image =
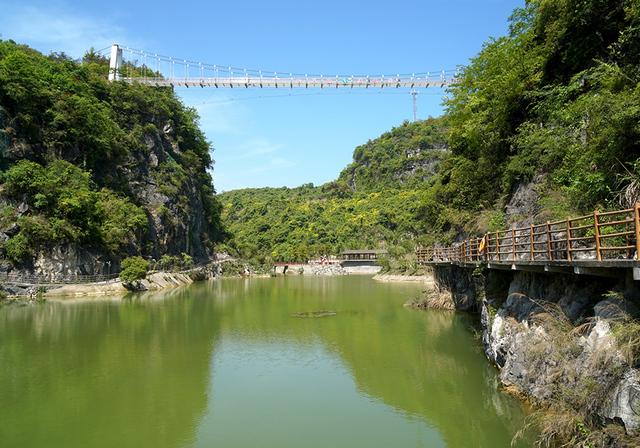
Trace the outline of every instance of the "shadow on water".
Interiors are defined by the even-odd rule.
[[[121,301],[83,301],[79,303],[54,303],[32,307],[4,307],[0,313],[0,447],[175,447],[188,445],[209,399],[209,368],[219,328],[212,301],[188,300],[188,290],[182,290],[167,300],[161,300],[165,295],[134,297]]]

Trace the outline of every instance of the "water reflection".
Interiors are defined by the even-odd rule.
[[[418,312],[402,308],[402,302],[418,292],[415,285],[378,284],[366,278],[337,279],[333,278],[306,279],[288,278],[274,281],[253,280],[218,284],[217,288],[230,294],[235,300],[225,303],[222,333],[230,332],[242,340],[273,340],[277,343],[284,341],[304,346],[319,340],[343,361],[361,392],[409,416],[419,417],[437,430],[447,446],[508,446],[512,436],[522,425],[523,414],[519,402],[497,390],[496,372],[485,360],[478,341],[473,338],[470,316],[444,312]],[[292,313],[327,309],[337,311],[337,316],[317,319],[298,319],[290,317]]]
[[[129,300],[58,304],[24,308],[6,307],[0,311],[0,445],[10,447],[142,447],[175,447],[188,445],[209,399],[209,366],[220,324],[213,311],[214,301],[192,300],[186,290],[168,300],[161,300],[161,295]]]
[[[378,284],[367,278],[296,278],[229,280],[200,284],[184,289],[132,297],[123,301],[95,301],[0,309],[0,446],[126,446],[145,447],[222,446],[319,446],[505,446],[522,423],[523,411],[516,401],[496,390],[496,373],[487,363],[469,329],[471,322],[464,316],[449,313],[409,311],[401,306],[404,300],[419,292],[416,285]],[[295,318],[294,313],[323,310],[337,311],[334,317]]]

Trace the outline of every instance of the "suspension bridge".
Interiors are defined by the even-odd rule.
[[[447,87],[454,83],[458,74],[458,70],[446,70],[405,74],[368,75],[342,74],[333,75],[292,73],[260,70],[215,65],[166,56],[114,44],[110,48],[109,80],[143,84],[160,87],[167,87],[260,88],[301,88],[305,89],[316,88],[360,88],[364,89],[405,88],[413,89],[434,87],[439,88]]]

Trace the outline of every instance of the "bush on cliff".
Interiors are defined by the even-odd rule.
[[[140,256],[132,256],[124,259],[121,264],[122,269],[120,273],[120,278],[123,283],[131,283],[146,278],[149,268],[149,262]]]
[[[106,188],[98,190],[91,178],[90,173],[64,160],[55,160],[45,166],[26,160],[20,160],[3,174],[5,197],[21,202],[27,206],[30,213],[11,217],[20,230],[3,244],[8,258],[14,262],[19,263],[33,256],[43,246],[58,243],[78,243],[101,248],[117,253],[135,242],[136,234],[146,229],[147,219],[144,211],[129,200]]]

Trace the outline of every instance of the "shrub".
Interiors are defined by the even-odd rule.
[[[139,256],[132,256],[124,259],[121,264],[122,268],[120,274],[120,278],[123,282],[128,283],[143,279],[145,278],[149,269],[149,262],[146,260]]]
[[[118,252],[122,248],[128,244],[134,244],[137,239],[135,235],[139,231],[146,229],[148,223],[146,215],[143,209],[135,205],[127,199],[120,197],[110,190],[103,189],[95,195],[97,200],[95,206],[100,222],[98,229],[98,233],[104,245],[114,252]]]
[[[169,271],[173,270],[180,264],[180,260],[177,256],[173,256],[165,254],[158,260],[157,265],[160,270]]]
[[[183,252],[181,255],[182,260],[181,260],[183,268],[188,269],[192,267],[193,267],[194,261],[193,263],[193,259],[190,255]]]
[[[6,241],[5,246],[6,253],[8,258],[12,261],[19,264],[32,255],[32,249],[30,248],[28,240],[22,232],[18,233],[18,234]]]

